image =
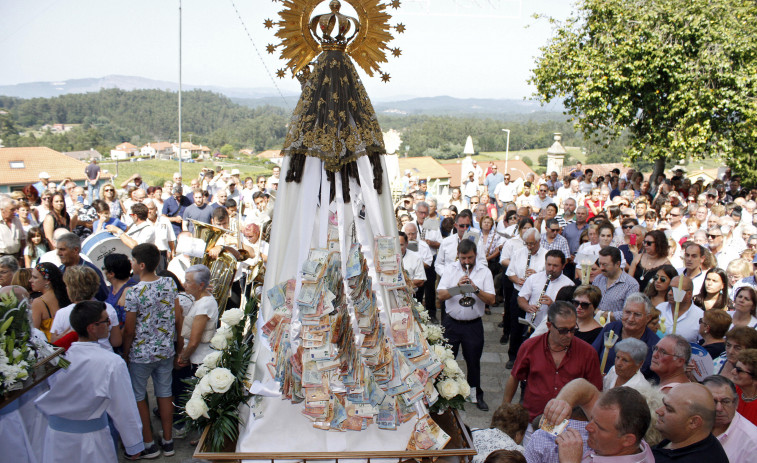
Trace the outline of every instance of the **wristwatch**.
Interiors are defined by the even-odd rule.
[[[475,294],[479,294],[480,292],[480,288],[476,287],[476,289],[474,291]]]

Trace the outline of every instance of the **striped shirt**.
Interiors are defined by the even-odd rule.
[[[553,242],[549,243],[547,239],[546,234],[542,236],[540,246],[548,250],[558,250],[562,251],[566,258],[571,256],[569,245],[566,239],[562,235],[557,234]]]
[[[612,311],[616,320],[620,320],[623,307],[627,296],[632,293],[639,291],[639,284],[635,279],[625,272],[621,271],[620,275],[616,281],[608,288],[606,275],[602,274],[598,275],[594,280],[593,285],[599,288],[602,294],[602,299],[597,309],[605,311]]]

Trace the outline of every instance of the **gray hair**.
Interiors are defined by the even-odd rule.
[[[66,248],[75,249],[81,249],[81,240],[76,234],[72,233],[66,233],[58,238],[56,241],[56,246],[64,245]]]
[[[733,382],[728,378],[724,376],[720,375],[712,375],[703,379],[701,383],[706,387],[711,384],[714,386],[725,386],[729,388],[731,392],[734,399],[738,400],[739,398],[737,390]]]
[[[522,239],[525,241],[527,238],[532,237],[537,241],[540,241],[541,237],[541,235],[537,229],[535,228],[530,228],[523,232]]]
[[[692,352],[690,343],[683,336],[676,334],[668,334],[662,338],[670,338],[674,340],[676,344],[674,354],[684,360],[684,364],[688,364],[690,360]]]
[[[647,315],[651,314],[653,306],[649,297],[644,294],[640,292],[635,292],[628,295],[626,299],[623,307],[625,308],[629,303],[643,304]]]
[[[624,352],[631,356],[634,362],[641,365],[645,360],[648,352],[648,347],[646,343],[636,338],[627,338],[618,342],[614,347],[616,352]]]
[[[438,203],[436,199],[434,198],[427,198],[426,202],[429,204],[433,203],[435,207],[438,206]]]
[[[414,222],[408,222],[403,225],[403,232],[405,228],[412,227],[416,232],[416,233],[418,232],[418,228]]]
[[[16,201],[9,196],[4,196],[0,197],[0,209],[4,209],[7,207],[16,205]]]
[[[570,302],[564,301],[557,301],[548,307],[547,319],[550,323],[554,325],[558,316],[563,317],[577,317],[576,308]]]
[[[6,268],[15,273],[19,268],[18,260],[14,256],[7,255],[0,257],[0,267]]]
[[[423,207],[430,210],[429,205],[426,201],[421,201],[416,203],[415,202],[415,207],[416,211],[419,207]]]
[[[200,264],[189,267],[185,272],[185,278],[186,280],[186,275],[193,274],[195,275],[194,279],[195,283],[201,284],[207,287],[210,283],[210,270],[205,265]]]

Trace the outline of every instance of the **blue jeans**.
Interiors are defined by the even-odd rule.
[[[88,190],[87,188],[87,199],[89,204],[91,205],[93,201],[99,199],[99,185],[100,181],[99,180],[93,184],[87,179]]]

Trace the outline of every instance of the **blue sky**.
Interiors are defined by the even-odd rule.
[[[532,94],[527,82],[539,47],[547,43],[552,31],[546,20],[533,20],[533,13],[548,14],[559,19],[565,19],[571,12],[571,0],[403,0],[400,10],[392,10],[392,25],[401,22],[408,27],[404,34],[397,34],[389,46],[402,48],[401,58],[393,58],[381,68],[392,76],[389,85],[363,75],[363,81],[371,97],[381,99],[405,97],[446,95],[462,98],[520,98]],[[170,81],[178,81],[178,0],[131,0],[125,3],[106,0],[0,0],[0,85],[37,81],[55,81],[120,74]],[[262,23],[267,17],[276,20],[281,4],[262,0],[193,0],[183,0],[183,81],[189,84],[252,88],[274,88],[270,75],[284,65],[276,56],[265,53],[265,45],[275,41],[272,30],[263,29]],[[291,79],[274,79],[284,93],[297,92],[299,85]],[[261,60],[251,42],[255,43],[262,56]],[[252,37],[252,41],[247,37],[242,21]],[[242,19],[236,15],[234,3]]]

